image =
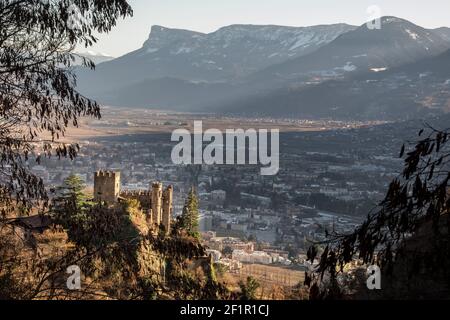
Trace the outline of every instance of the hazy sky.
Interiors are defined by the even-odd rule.
[[[375,5],[379,7],[382,15],[392,15],[406,19],[425,27],[432,28],[443,26],[450,26],[450,0],[297,0],[128,0],[134,10],[134,16],[118,23],[116,27],[111,33],[101,36],[98,44],[88,50],[119,56],[139,48],[148,37],[152,25],[160,25],[168,27],[187,29],[204,32],[214,31],[223,26],[234,24],[270,24],[294,26],[304,26],[344,22],[351,24],[360,25],[369,20],[368,7]]]

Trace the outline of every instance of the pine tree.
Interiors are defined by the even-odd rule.
[[[80,223],[81,221],[85,220],[87,209],[91,206],[87,196],[84,193],[85,186],[83,180],[76,175],[72,175],[64,180],[63,185],[58,188],[56,192],[56,197],[53,199],[50,211],[55,222],[67,227],[72,224]]]
[[[181,218],[181,228],[187,231],[190,236],[197,238],[201,237],[198,230],[199,223],[198,222],[199,218],[198,203],[198,199],[196,194],[194,188],[192,188],[188,195],[187,199],[186,199]]]
[[[83,180],[77,175],[71,175],[65,179],[63,183],[63,185],[60,189],[64,196],[65,195],[69,195],[73,196],[76,200],[78,204],[82,205],[86,202],[87,198],[84,192],[85,186]]]
[[[239,286],[241,290],[240,296],[240,300],[256,300],[256,292],[260,287],[260,283],[254,278],[250,276],[246,278],[246,284],[242,281],[239,282]]]

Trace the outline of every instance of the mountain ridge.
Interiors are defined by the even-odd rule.
[[[163,108],[175,110],[229,112],[235,110],[257,112],[258,108],[247,103],[253,101],[262,101],[272,93],[282,99],[284,94],[293,98],[292,92],[304,87],[316,90],[316,85],[325,82],[324,88],[335,81],[413,64],[422,60],[438,56],[450,48],[449,28],[426,29],[398,17],[382,17],[382,30],[369,30],[366,24],[357,27],[344,24],[324,25],[308,27],[288,27],[272,25],[232,25],[223,27],[211,33],[204,33],[181,29],[174,29],[156,25],[151,28],[150,36],[141,48],[117,59],[99,65],[94,76],[86,82],[82,74],[80,83],[89,89],[87,93],[105,103],[130,107]],[[376,117],[376,108],[370,107],[370,116]],[[328,116],[339,113],[329,112],[318,116]],[[273,106],[273,110],[283,110],[278,106]],[[233,103],[241,106],[236,109]]]
[[[294,79],[299,76],[311,75],[311,74],[336,76],[343,75],[347,72],[360,71],[367,71],[371,68],[385,68],[417,61],[428,56],[437,55],[450,48],[450,43],[443,40],[439,34],[421,27],[401,18],[388,16],[381,19],[381,29],[370,30],[365,23],[351,32],[344,33],[328,44],[309,55],[290,60],[280,64],[271,66],[264,70],[258,72],[257,76],[285,78],[285,80]],[[414,46],[415,42],[419,45]]]
[[[368,120],[366,119],[398,120],[429,115],[440,115],[444,112],[450,112],[450,49],[438,56],[424,59],[416,62],[384,71],[360,74],[340,80],[331,80],[311,86],[299,88],[282,88],[266,94],[234,100],[232,108],[228,105],[223,106],[221,112],[244,115],[258,115],[281,117],[291,116],[306,118],[318,117],[323,118]],[[277,108],[272,107],[276,104]]]
[[[323,25],[316,27],[301,27],[255,26],[231,25],[208,34],[204,34],[193,31],[153,26],[149,38],[141,48],[109,62],[98,67],[95,74],[84,71],[80,71],[80,89],[86,93],[95,93],[90,89],[96,87],[101,91],[110,90],[153,78],[169,77],[199,81],[227,81],[236,79],[272,64],[296,56],[308,53],[354,27],[343,24]],[[243,35],[235,30],[243,28],[248,31]],[[267,34],[273,34],[272,38],[267,38]]]

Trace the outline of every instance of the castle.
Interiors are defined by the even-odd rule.
[[[100,202],[104,202],[109,205],[125,200],[137,200],[140,204],[141,208],[145,214],[150,225],[154,226],[157,231],[159,227],[163,227],[166,233],[170,233],[171,223],[173,212],[173,186],[168,186],[164,191],[162,184],[158,182],[152,184],[150,190],[128,191],[121,191],[120,172],[114,171],[97,171],[94,175],[94,201]]]

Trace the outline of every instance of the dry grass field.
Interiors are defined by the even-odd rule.
[[[282,119],[229,117],[210,114],[200,114],[172,112],[154,110],[111,107],[102,106],[102,118],[99,120],[87,118],[80,119],[79,124],[79,128],[69,128],[64,138],[65,142],[72,142],[94,137],[135,134],[158,133],[170,133],[176,129],[187,129],[193,132],[193,125],[194,121],[203,121],[203,131],[213,128],[221,130],[242,128],[243,129],[278,129],[282,132],[296,132],[319,131],[352,127],[353,128],[362,127],[368,125],[368,123],[358,122],[347,123],[338,121],[317,121]]]
[[[281,267],[256,264],[245,264],[242,269],[237,272],[226,272],[221,279],[226,282],[229,289],[238,290],[239,286],[239,282],[246,282],[247,277],[251,276],[257,280],[261,287],[257,291],[258,298],[263,299],[273,299],[277,300],[284,299],[289,299],[294,293],[299,299],[299,293],[296,285],[303,284],[305,277],[305,272]]]

